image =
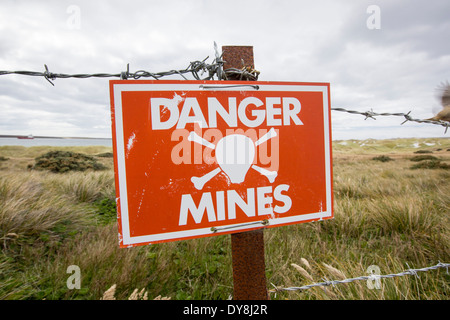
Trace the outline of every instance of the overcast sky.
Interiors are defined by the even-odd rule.
[[[429,118],[442,108],[434,90],[441,82],[450,80],[450,0],[408,0],[372,1],[329,0],[309,1],[285,0],[230,0],[96,1],[36,1],[0,0],[0,70],[21,70],[44,71],[45,63],[53,73],[121,73],[130,62],[130,71],[144,70],[155,72],[186,68],[191,61],[202,60],[208,56],[210,64],[214,56],[214,41],[221,47],[225,45],[253,45],[256,69],[261,70],[260,80],[330,82],[332,107],[342,107],[354,110],[382,112],[409,112],[415,118]],[[2,75],[0,79],[0,134],[22,134],[95,137],[111,137],[111,128],[108,79],[56,79],[54,88],[43,77],[29,77],[18,75]],[[407,123],[401,126],[402,117],[380,117],[366,120],[361,116],[332,111],[333,139],[351,139],[411,137],[448,137],[443,127],[429,124]]]

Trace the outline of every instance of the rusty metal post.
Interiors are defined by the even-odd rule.
[[[233,277],[234,293],[233,298],[236,300],[269,300],[266,281],[265,268],[264,245],[264,234],[262,228],[257,230],[232,234],[231,237]],[[242,69],[244,66],[254,68],[253,46],[222,46],[223,55],[222,59],[225,61],[224,70],[231,68]],[[234,79],[228,77],[228,80],[240,80]]]

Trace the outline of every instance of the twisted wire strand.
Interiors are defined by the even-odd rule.
[[[377,113],[372,110],[363,112],[359,111],[351,110],[344,108],[331,108],[332,111],[344,112],[352,114],[358,114],[366,117],[364,120],[366,120],[370,118],[376,120],[375,116],[396,116],[403,117],[405,120],[400,124],[402,125],[409,121],[420,123],[425,123],[439,125],[445,127],[445,134],[450,126],[450,122],[440,120],[418,119],[413,118],[410,116],[411,110],[407,113]]]
[[[205,61],[210,57],[207,57],[203,60],[190,62],[187,68],[178,70],[172,70],[154,73],[144,70],[139,70],[133,73],[129,71],[129,63],[127,66],[127,71],[116,73],[84,73],[70,74],[50,72],[48,66],[44,63],[45,71],[41,72],[37,71],[27,71],[23,70],[15,71],[0,70],[0,75],[8,75],[15,74],[27,76],[34,76],[43,77],[53,85],[54,85],[53,81],[59,78],[79,78],[83,79],[88,78],[120,78],[125,80],[130,79],[151,78],[158,80],[163,77],[174,75],[178,75],[187,81],[187,79],[184,75],[189,73],[197,80],[212,80],[217,73],[218,70],[223,67],[223,61],[219,60],[218,61],[214,60],[213,63],[209,64]],[[206,77],[200,78],[205,73],[209,73]]]
[[[417,272],[424,272],[441,268],[446,268],[448,274],[448,268],[450,267],[450,263],[443,263],[439,262],[439,263],[433,266],[417,269],[412,269],[410,268],[404,271],[397,273],[393,274],[381,275],[376,275],[362,276],[340,280],[333,280],[329,281],[325,279],[325,281],[299,287],[288,287],[284,288],[273,285],[274,289],[269,290],[269,293],[274,293],[284,291],[300,291],[307,290],[314,287],[330,286],[330,285],[334,286],[338,284],[349,283],[356,281],[365,280],[374,280],[378,279],[399,277],[408,275],[412,275],[418,277]]]
[[[48,66],[44,64],[45,72],[20,70],[14,71],[0,70],[0,75],[9,75],[14,74],[28,76],[43,77],[53,85],[54,85],[53,81],[59,78],[78,78],[82,79],[89,78],[120,78],[125,80],[130,79],[151,78],[158,80],[163,77],[175,75],[179,75],[186,80],[185,74],[190,74],[197,80],[212,80],[216,75],[220,81],[224,77],[232,75],[238,75],[243,80],[256,80],[259,73],[258,71],[247,68],[240,69],[230,68],[223,71],[223,64],[226,62],[222,60],[221,55],[216,54],[216,57],[211,64],[210,64],[205,61],[210,57],[204,59],[191,62],[186,69],[172,70],[161,72],[151,72],[144,70],[139,70],[133,73],[129,71],[129,64],[127,64],[127,71],[116,73],[84,73],[70,74],[50,72]],[[207,72],[207,76],[202,78],[202,77]]]
[[[223,69],[224,61],[215,44],[215,58],[211,64],[205,61],[210,57],[200,60],[190,62],[187,68],[178,70],[172,70],[154,73],[144,70],[139,70],[134,72],[130,72],[128,63],[126,71],[115,73],[84,73],[70,74],[50,72],[48,66],[44,64],[45,71],[41,72],[37,71],[28,71],[24,70],[12,71],[0,70],[0,75],[9,75],[13,74],[38,77],[44,77],[48,82],[54,86],[53,81],[59,78],[67,79],[68,78],[77,78],[81,79],[92,78],[119,78],[125,80],[130,79],[151,78],[158,80],[163,77],[177,75],[186,80],[185,74],[191,74],[195,80],[213,80],[215,76],[219,80],[225,80],[229,78],[244,80],[257,81],[260,72],[251,67],[245,66],[241,69],[233,68]],[[370,118],[376,120],[376,116],[395,116],[402,117],[404,120],[401,125],[409,121],[420,123],[425,123],[443,126],[446,134],[450,124],[450,122],[440,120],[416,119],[410,116],[411,111],[405,113],[401,112],[393,113],[377,113],[372,110],[363,112],[344,108],[331,108],[332,111],[336,111],[362,115],[366,120]],[[207,76],[203,77],[206,72]]]

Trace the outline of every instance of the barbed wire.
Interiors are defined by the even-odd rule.
[[[352,278],[345,279],[341,280],[333,280],[329,281],[325,279],[325,281],[299,287],[288,287],[284,288],[282,287],[278,287],[273,284],[274,289],[269,290],[269,293],[275,293],[283,291],[300,291],[307,290],[314,287],[334,286],[337,284],[350,283],[356,281],[366,280],[371,280],[373,281],[378,279],[399,277],[408,275],[412,275],[418,277],[418,272],[424,272],[441,268],[446,268],[448,273],[448,268],[450,267],[450,263],[443,263],[439,262],[438,264],[433,266],[417,269],[408,269],[399,273],[394,274],[380,275],[372,274],[368,276],[363,276]]]
[[[158,80],[163,77],[174,75],[178,75],[187,81],[187,78],[183,75],[189,73],[197,80],[211,80],[217,72],[218,68],[222,66],[224,62],[217,62],[214,60],[212,64],[205,63],[208,57],[200,61],[195,61],[190,63],[187,68],[178,70],[172,70],[155,73],[143,70],[139,70],[135,72],[130,72],[128,63],[126,71],[117,73],[92,73],[72,74],[58,73],[50,72],[47,65],[44,63],[45,71],[41,72],[33,71],[0,71],[0,75],[6,75],[15,74],[29,76],[38,76],[43,77],[53,85],[52,80],[59,78],[118,78],[126,80],[129,79],[152,78]],[[203,74],[207,72],[208,76],[202,79],[199,74]]]
[[[360,111],[350,110],[343,108],[331,108],[332,111],[336,111],[345,112],[352,114],[358,114],[366,117],[363,120],[372,119],[376,120],[375,116],[396,116],[403,117],[405,120],[400,124],[402,125],[409,121],[420,123],[426,123],[444,126],[445,128],[445,132],[446,134],[449,126],[450,126],[450,122],[440,120],[436,121],[437,120],[421,119],[415,119],[410,116],[411,110],[407,113],[377,113],[372,110],[363,112]]]
[[[183,69],[160,72],[155,73],[143,70],[139,70],[133,73],[129,71],[129,64],[127,64],[127,70],[119,73],[93,73],[71,74],[49,72],[48,65],[44,64],[45,71],[41,72],[37,71],[24,71],[26,70],[12,71],[0,70],[0,75],[7,75],[16,74],[20,75],[44,77],[48,82],[54,86],[53,81],[59,78],[119,78],[125,80],[132,79],[136,80],[142,78],[151,78],[158,80],[163,77],[175,75],[181,76],[184,80],[188,80],[183,74],[191,73],[195,80],[212,80],[217,75],[219,80],[226,79],[230,76],[236,76],[240,78],[240,80],[251,80],[256,81],[260,72],[246,67],[241,69],[231,68],[220,71],[220,77],[219,74],[219,70],[222,70],[224,61],[215,61],[211,64],[206,63],[206,60],[210,57],[206,57],[204,60],[191,62],[187,68]],[[209,73],[207,77],[201,78],[201,77],[205,72]]]
[[[223,71],[223,67],[226,62],[222,60],[223,52],[219,53],[216,43],[214,41],[215,58],[211,64],[207,63],[209,56],[202,60],[193,61],[184,69],[164,71],[155,73],[143,70],[139,70],[135,72],[130,72],[128,63],[126,71],[117,73],[88,73],[70,74],[50,72],[48,66],[44,64],[45,71],[41,72],[37,71],[11,71],[1,70],[0,75],[8,75],[15,74],[27,76],[31,76],[44,77],[48,82],[54,86],[53,81],[59,78],[119,78],[125,80],[132,79],[136,80],[142,78],[151,78],[158,80],[163,77],[175,75],[181,76],[184,80],[188,80],[184,75],[190,73],[195,80],[213,80],[215,75],[220,80],[226,80],[231,76],[237,77],[241,80],[251,80],[256,81],[260,72],[244,65],[242,69],[230,68]],[[201,78],[206,72],[208,76]]]
[[[207,63],[209,56],[202,60],[190,62],[187,68],[154,73],[144,70],[139,70],[134,72],[130,72],[129,63],[125,71],[116,73],[79,73],[75,74],[57,73],[51,72],[46,64],[44,64],[45,71],[41,72],[37,71],[25,71],[27,70],[12,71],[0,70],[0,75],[10,75],[14,74],[27,76],[40,77],[44,77],[48,82],[54,86],[53,81],[59,78],[119,78],[125,80],[131,79],[150,78],[157,80],[164,77],[176,75],[181,76],[184,80],[188,80],[184,74],[191,74],[195,80],[213,80],[215,76],[219,80],[226,80],[229,78],[254,81],[258,80],[260,72],[248,66],[243,65],[243,69],[233,68],[223,69],[223,65],[227,62],[222,60],[223,52],[219,53],[216,43],[214,43],[215,57],[211,64]],[[366,121],[368,118],[376,120],[375,116],[398,116],[405,119],[401,125],[409,121],[420,123],[425,123],[443,126],[446,134],[450,124],[449,122],[438,120],[438,121],[426,119],[415,119],[410,116],[411,110],[407,113],[377,113],[372,110],[363,112],[341,108],[330,108],[334,111],[346,112],[352,114],[358,114],[364,116]],[[208,75],[203,77],[206,72]]]

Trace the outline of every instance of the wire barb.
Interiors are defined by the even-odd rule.
[[[214,40],[214,43],[215,57],[215,61],[218,65],[216,71],[218,78],[218,80],[222,80],[223,78],[223,66],[224,62],[222,59],[223,55],[223,51],[220,55],[217,44]]]
[[[50,73],[46,64],[44,64],[45,70],[45,72],[43,74],[44,78],[53,86],[54,86],[54,83],[50,80],[55,80],[56,78],[54,74]]]
[[[125,72],[121,72],[120,79],[123,80],[127,80],[129,76],[129,62],[127,65],[127,70]]]
[[[407,265],[409,269],[408,269],[404,272],[408,272],[411,275],[415,276],[416,278],[420,278],[418,274],[417,275],[417,270],[410,268],[408,263],[405,264]]]

